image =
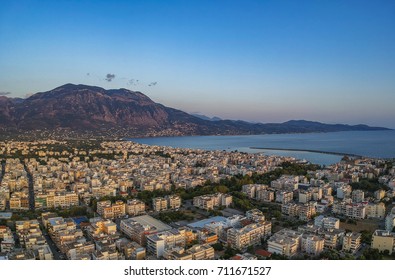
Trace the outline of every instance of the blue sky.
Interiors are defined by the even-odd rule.
[[[97,85],[106,88],[126,88],[143,92],[155,101],[190,112],[196,112],[224,118],[266,122],[280,122],[292,119],[305,119],[333,123],[367,124],[395,127],[395,1],[331,0],[297,1],[291,0],[225,1],[8,1],[2,0],[0,7],[0,94],[12,97],[23,97],[32,93],[49,90],[66,83]],[[108,74],[116,76],[106,80]]]

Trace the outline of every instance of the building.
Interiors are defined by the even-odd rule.
[[[65,208],[73,206],[78,206],[79,204],[79,199],[77,194],[73,192],[54,192],[56,193],[46,195],[46,208],[56,208],[58,207]],[[44,207],[45,209],[45,205],[41,205]]]
[[[363,202],[364,200],[364,192],[361,190],[354,190],[353,192],[352,190],[351,199],[352,197],[352,202],[357,203]]]
[[[291,203],[283,204],[281,206],[281,210],[282,214],[289,215],[287,216],[295,217],[299,216],[300,205],[296,203],[290,202]]]
[[[133,216],[141,215],[145,213],[145,203],[137,199],[133,199],[131,200],[127,200],[126,207],[126,214]]]
[[[137,242],[128,240],[129,239],[123,238],[122,239],[118,239],[116,242],[116,246],[119,252],[122,252],[127,260],[140,260],[145,259],[146,255],[146,248],[141,246]]]
[[[243,185],[242,188],[242,192],[248,196],[249,198],[254,199],[261,200],[259,199],[258,198],[258,192],[262,191],[267,189],[268,187],[267,185],[259,184],[249,184],[247,185]]]
[[[276,202],[283,203],[281,204],[286,204],[293,201],[293,192],[285,191],[277,191],[276,194]]]
[[[303,221],[309,221],[316,213],[316,209],[314,204],[312,203],[305,203],[307,204],[300,205],[299,210],[299,219]]]
[[[361,244],[361,234],[359,233],[353,232],[349,232],[345,234],[343,238],[343,244],[342,249],[345,251],[349,251],[353,253],[355,253],[359,248]]]
[[[195,260],[210,260],[214,259],[214,248],[207,244],[202,244],[204,245],[195,245],[190,248],[186,251],[187,253],[192,255],[192,259]]]
[[[310,202],[308,201],[312,200],[312,197],[313,193],[311,191],[307,190],[300,190],[298,194],[298,199],[299,203],[305,203]]]
[[[382,219],[385,217],[386,209],[385,204],[381,202],[379,203],[368,203],[366,206],[366,217],[369,218],[377,218]]]
[[[177,229],[173,229],[168,231],[164,231],[150,235],[146,236],[146,245],[147,253],[154,255],[158,258],[162,257],[165,251],[165,249],[175,247],[185,247],[186,243],[186,239],[183,231],[178,231]]]
[[[372,234],[372,239],[371,248],[376,249],[377,249],[381,252],[389,251],[388,252],[388,254],[392,254],[395,250],[394,249],[395,244],[394,240],[395,238],[395,234],[391,232],[383,230],[377,230]]]
[[[395,207],[393,207],[389,213],[387,215],[385,219],[385,229],[388,231],[392,232],[395,230],[393,230],[395,226]]]
[[[352,187],[349,185],[347,185],[343,184],[337,188],[337,198],[342,199],[350,197],[352,191]]]
[[[95,246],[93,242],[89,241],[87,242],[76,242],[65,245],[65,250],[67,258],[67,259],[72,260],[82,260],[86,259],[89,260],[91,259],[91,255],[95,250]]]
[[[271,235],[271,222],[262,222],[260,223],[255,223],[249,224],[244,227],[240,228],[230,228],[227,232],[227,241],[229,245],[233,248],[243,250],[251,246],[257,245],[261,244],[261,240]]]
[[[301,251],[310,255],[318,255],[323,251],[324,247],[324,239],[318,236],[310,234],[303,234],[301,240]]]
[[[338,218],[332,217],[326,217],[322,215],[315,217],[314,222],[315,225],[326,229],[339,229],[340,224],[340,220]]]
[[[192,260],[192,254],[187,252],[186,252],[185,248],[181,247],[175,247],[166,249],[163,255],[164,258],[168,260]]]
[[[124,202],[120,200],[115,202],[114,204],[110,203],[112,202],[108,200],[104,201],[101,201],[97,202],[97,213],[105,219],[112,219],[121,217],[125,215],[126,213],[126,207]]]
[[[366,204],[362,203],[354,204],[356,203],[347,203],[343,201],[343,202],[333,204],[332,211],[334,214],[338,214],[343,215],[350,218],[357,219],[365,219],[366,217]]]
[[[146,237],[149,235],[160,232],[170,230],[171,227],[152,217],[148,215],[144,215],[126,219],[121,221],[120,226],[120,230],[124,233],[131,239],[139,244],[143,246],[146,245]]]
[[[263,212],[258,209],[252,209],[246,212],[246,217],[251,220],[255,222],[264,222],[265,220],[265,215],[264,217]]]
[[[302,234],[292,230],[284,229],[274,234],[274,235],[269,238],[268,243],[268,251],[271,253],[275,253],[283,255],[289,257],[291,257],[297,254],[299,250],[301,242]]]
[[[169,209],[173,209],[178,210],[181,206],[181,200],[180,196],[176,195],[171,195],[164,197],[167,199],[168,207]]]
[[[168,200],[166,198],[162,197],[155,197],[157,198],[153,198],[152,202],[153,210],[157,212],[158,212],[169,209],[168,208]]]
[[[273,190],[269,189],[261,189],[256,191],[256,200],[266,202],[270,202],[274,201],[275,197],[275,192]]]
[[[198,208],[204,209],[208,211],[214,209],[214,207],[218,207],[222,206],[227,207],[232,203],[232,196],[227,194],[217,193],[215,194],[198,196],[193,198],[193,205]]]
[[[375,199],[380,200],[384,198],[385,196],[385,191],[381,189],[376,191],[375,190],[374,195]]]

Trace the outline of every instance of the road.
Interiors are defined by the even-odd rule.
[[[44,238],[45,236],[46,241],[50,248],[53,254],[54,260],[59,260],[66,259],[66,256],[60,252],[56,245],[51,238],[48,233],[44,228],[42,231]],[[42,223],[40,220],[40,224],[42,225]]]
[[[0,186],[1,184],[1,183],[3,179],[5,172],[6,161],[4,160],[2,160],[1,163],[0,179]],[[9,210],[9,200],[6,200],[6,210]]]
[[[29,188],[29,209],[33,211],[35,210],[35,203],[34,190],[33,177],[31,173],[29,171],[25,163],[24,164],[23,162],[24,168],[27,173]]]

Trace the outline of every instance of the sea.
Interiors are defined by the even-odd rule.
[[[238,151],[252,153],[262,153],[268,155],[288,156],[307,161],[321,165],[330,165],[339,162],[344,154],[355,155],[376,158],[395,158],[395,130],[383,130],[381,131],[349,131],[322,133],[279,134],[255,135],[219,136],[197,136],[165,137],[133,138],[128,140],[142,144],[162,146],[167,146],[177,148],[187,148],[209,150],[213,150]]]

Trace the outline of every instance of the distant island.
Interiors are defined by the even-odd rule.
[[[242,135],[321,132],[390,130],[383,127],[371,127],[366,125],[326,124],[318,122],[302,120],[292,120],[282,123],[253,123],[237,120],[225,120],[198,115],[193,115],[155,102],[141,92],[137,92],[126,89],[113,89],[107,90],[95,86],[66,84],[49,91],[37,93],[25,99],[0,96],[0,134],[2,139],[25,139],[32,138],[36,139],[57,138],[69,139],[78,138],[90,139],[94,138],[107,139],[117,139],[131,137],[181,136],[194,135]]]

